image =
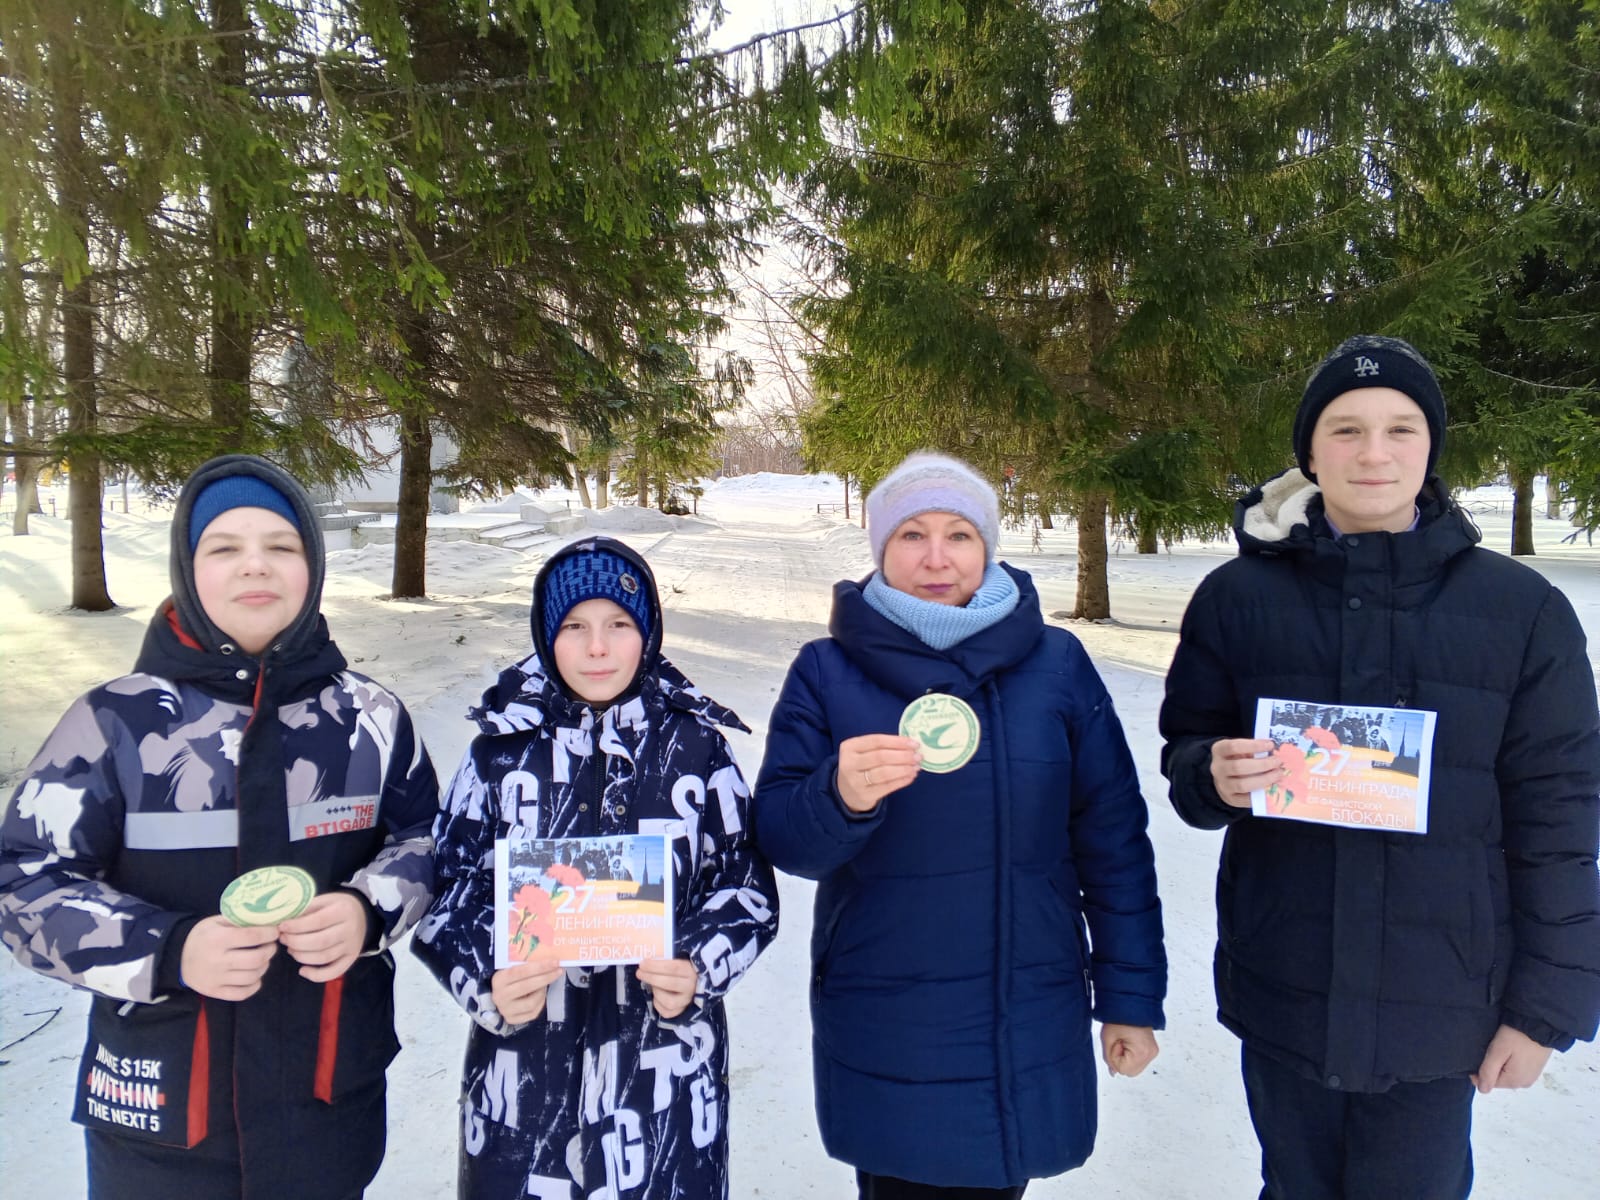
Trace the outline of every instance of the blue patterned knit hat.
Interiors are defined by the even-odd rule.
[[[649,593],[650,585],[621,554],[602,548],[585,550],[580,547],[552,564],[542,581],[542,612],[546,644],[553,645],[562,622],[575,606],[590,599],[603,598],[616,603],[632,617],[644,640],[649,640],[654,599]]]
[[[292,502],[272,484],[254,475],[240,474],[221,477],[203,487],[193,502],[189,512],[188,535],[190,554],[194,553],[206,527],[225,512],[239,507],[252,507],[266,509],[282,517],[299,531],[300,521]]]

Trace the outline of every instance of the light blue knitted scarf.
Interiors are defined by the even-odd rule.
[[[945,650],[999,622],[1015,609],[1020,599],[1019,589],[1012,577],[995,562],[987,566],[981,585],[965,606],[958,607],[925,600],[895,589],[885,582],[881,571],[872,574],[863,590],[863,597],[873,609],[898,626],[912,633],[932,649]]]

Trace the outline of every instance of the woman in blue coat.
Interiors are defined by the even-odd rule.
[[[1091,1019],[1102,1021],[1102,1051],[1110,1071],[1135,1076],[1155,1057],[1167,977],[1153,859],[1136,771],[1107,691],[1077,638],[1045,623],[1029,576],[992,560],[999,525],[996,493],[963,462],[921,453],[902,462],[867,498],[869,532],[879,569],[865,581],[836,584],[830,636],[802,648],[773,713],[755,802],[758,841],[777,868],[818,880],[812,941],[811,996],[816,1106],[828,1153],[856,1167],[861,1200],[907,1197],[1019,1197],[1028,1181],[1081,1166],[1093,1147],[1096,1117]],[[897,732],[908,704],[932,692],[964,701],[976,718],[979,742],[969,762],[947,771],[937,751],[960,730],[918,730],[931,749]]]

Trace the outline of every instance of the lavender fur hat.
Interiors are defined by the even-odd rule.
[[[908,519],[929,512],[951,512],[970,521],[983,539],[987,561],[994,560],[999,534],[999,502],[993,487],[969,465],[945,455],[920,451],[909,456],[871,490],[866,501],[869,539],[876,564],[881,570],[885,546],[892,533]]]

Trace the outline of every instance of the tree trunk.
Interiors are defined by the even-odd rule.
[[[1046,530],[1053,530],[1054,528],[1052,515],[1047,506],[1043,506],[1039,514],[1039,518],[1041,529]]]
[[[435,333],[429,313],[415,309],[408,297],[397,296],[393,302],[403,307],[397,323],[404,346],[408,394],[400,403],[400,469],[391,593],[394,598],[423,598],[426,594],[426,540],[432,488],[432,394],[430,387],[437,356]],[[413,222],[427,251],[431,251],[431,230],[420,220]]]
[[[426,596],[426,538],[432,479],[431,457],[432,433],[426,410],[409,404],[401,416],[401,461],[391,595],[395,598],[422,598]]]
[[[62,314],[64,381],[69,403],[68,429],[75,447],[68,457],[72,571],[71,607],[87,611],[107,611],[115,606],[109,595],[105,571],[102,531],[102,472],[99,454],[82,444],[97,433],[97,400],[93,370],[95,353],[91,285],[87,278],[65,293]]]
[[[596,466],[596,498],[598,510],[605,510],[609,505],[609,488],[611,476],[609,464],[608,459]]]
[[[1546,507],[1546,518],[1559,521],[1562,511],[1561,487],[1559,478],[1552,473],[1547,472],[1546,481],[1547,488]]]
[[[1511,552],[1513,556],[1530,556],[1535,554],[1532,523],[1533,509],[1532,493],[1533,471],[1513,467],[1509,472],[1513,489],[1512,534]]]
[[[1110,497],[1101,493],[1091,493],[1081,498],[1078,511],[1077,594],[1074,615],[1081,619],[1101,620],[1110,617],[1108,574],[1107,521]],[[1104,266],[1091,275],[1088,304],[1088,400],[1096,409],[1109,410],[1110,400],[1096,364],[1114,336],[1116,315],[1112,299],[1110,266]]]
[[[649,474],[648,465],[642,452],[636,447],[634,459],[636,498],[636,505],[641,508],[649,506]]]
[[[1073,616],[1080,619],[1101,620],[1110,617],[1108,574],[1107,514],[1110,500],[1103,494],[1092,494],[1081,502],[1078,512],[1077,590]]]
[[[210,201],[211,287],[210,361],[208,375],[211,416],[216,429],[219,449],[230,452],[244,451],[250,443],[250,384],[253,330],[248,312],[250,265],[243,248],[249,219],[248,207],[219,147],[208,150],[207,187]],[[244,96],[248,22],[242,0],[215,0],[213,7],[214,51],[211,82],[219,95]]]
[[[570,465],[574,486],[579,495],[581,506],[593,509],[587,480],[584,469],[578,460],[579,444],[578,434],[571,426],[563,424],[561,428],[563,444],[567,450],[573,457],[573,461]]]
[[[1154,523],[1147,520],[1139,519],[1136,524],[1137,532],[1137,552],[1142,555],[1158,553],[1158,536]]]
[[[18,254],[19,219],[14,208],[0,229],[0,268],[5,274],[4,291],[6,306],[0,317],[0,337],[12,353],[19,353],[29,338],[22,266]],[[30,401],[21,395],[7,400],[6,410],[15,467],[15,511],[13,521],[13,535],[28,536],[29,516],[37,492],[29,484],[30,472],[36,471],[35,460],[26,452],[34,449],[30,417]],[[4,489],[3,471],[0,471],[0,493]]]
[[[391,302],[397,306],[396,324],[403,349],[405,393],[396,403],[400,419],[401,458],[391,595],[396,598],[422,598],[426,596],[426,543],[433,479],[432,460],[432,419],[447,391],[441,375],[440,337],[426,296],[396,294]],[[447,6],[425,0],[409,0],[398,7],[411,33],[410,68],[415,80],[427,89],[443,85],[457,68],[455,42],[451,33]],[[438,227],[415,195],[408,196],[405,219],[423,258],[430,263],[438,262]],[[421,136],[413,129],[408,136]]]
[[[13,535],[24,536],[29,535],[29,516],[39,511],[37,481],[40,468],[38,459],[31,454],[20,452],[36,448],[30,401],[9,401],[7,408],[13,444],[19,452],[14,456],[16,509],[13,518]]]
[[[851,519],[850,484],[850,478],[847,473],[843,478],[844,508],[844,517],[847,522]]]
[[[56,187],[62,218],[85,255],[80,263],[64,253],[58,267],[67,283],[62,295],[61,322],[63,377],[72,450],[68,457],[72,573],[71,608],[102,612],[115,607],[107,588],[103,553],[101,464],[99,454],[87,444],[98,433],[95,358],[94,298],[89,262],[90,202],[88,190],[91,168],[84,145],[82,84],[73,66],[74,58],[64,40],[53,39],[50,56],[55,118]]]

